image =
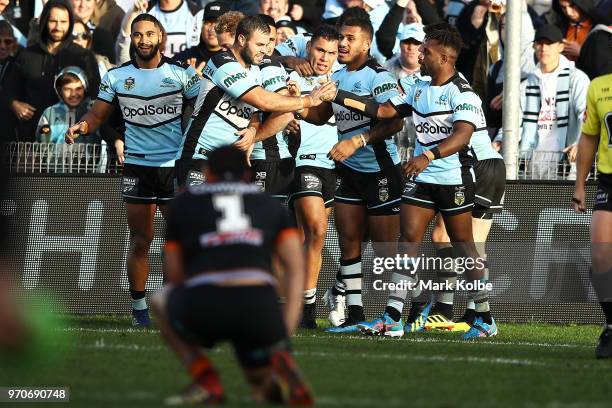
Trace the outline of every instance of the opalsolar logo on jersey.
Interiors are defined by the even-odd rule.
[[[335,114],[335,118],[337,122],[340,121],[361,121],[365,120],[365,115],[361,114],[347,110],[341,110]]]
[[[123,107],[123,112],[124,118],[133,118],[137,116],[164,115],[175,115],[179,113],[179,106],[170,106],[166,105],[162,106],[146,105],[138,108],[133,108],[126,106]]]
[[[236,116],[245,119],[250,119],[251,115],[252,115],[253,109],[247,106],[244,106],[240,108],[234,105],[232,105],[230,101],[226,100],[221,103],[218,108],[223,113],[227,116]]]
[[[452,131],[452,127],[443,126],[432,124],[426,122],[424,123],[420,123],[415,126],[416,133],[427,134],[450,134]]]

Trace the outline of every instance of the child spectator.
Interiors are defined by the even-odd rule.
[[[64,143],[64,135],[70,126],[74,125],[80,117],[84,115],[90,107],[91,103],[90,98],[86,96],[88,85],[85,73],[81,68],[74,66],[70,66],[61,70],[55,79],[54,84],[55,90],[61,101],[45,109],[38,123],[36,135],[39,142],[54,143]],[[100,137],[96,134],[81,135],[75,142],[84,143],[96,144],[100,142]]]

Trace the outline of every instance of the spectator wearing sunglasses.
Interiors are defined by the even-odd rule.
[[[104,76],[108,70],[114,66],[110,61],[107,54],[100,50],[100,44],[104,42],[99,39],[109,35],[106,30],[98,28],[92,30],[85,24],[81,21],[75,21],[72,33],[73,42],[78,45],[84,48],[92,51],[98,64],[98,68],[100,73],[100,77]],[[110,54],[112,54],[112,40],[108,37],[106,42],[110,42]]]

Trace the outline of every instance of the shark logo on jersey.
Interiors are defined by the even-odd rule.
[[[361,83],[362,82],[358,81],[353,85],[353,88],[351,92],[361,92]]]
[[[135,79],[132,77],[128,77],[124,82],[124,88],[127,92],[135,87]]]
[[[173,82],[171,78],[167,77],[165,77],[161,82],[160,87],[176,87],[175,83]]]
[[[439,99],[435,103],[435,104],[440,105],[446,105],[448,101],[448,99],[447,95],[442,94],[444,95],[440,95]]]

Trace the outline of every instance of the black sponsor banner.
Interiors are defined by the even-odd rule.
[[[54,291],[69,313],[112,313],[129,311],[130,305],[125,263],[128,250],[128,233],[125,210],[120,197],[121,178],[113,176],[20,176],[11,179],[6,200],[2,202],[1,209],[11,222],[8,234],[9,247],[5,256],[9,276],[22,288],[25,296],[40,287]],[[527,321],[601,323],[602,317],[589,278],[590,259],[589,230],[591,213],[576,215],[571,208],[573,185],[568,182],[510,182],[507,187],[504,212],[495,216],[487,250],[492,289],[491,300],[494,317],[504,321]],[[364,250],[364,302],[368,317],[381,313],[386,303],[386,292],[375,288],[375,280],[389,281],[390,271],[379,275],[372,273],[374,255],[369,244]],[[333,284],[340,254],[333,222],[330,221],[319,282],[318,299]],[[161,258],[160,253],[163,242],[163,220],[158,212],[156,219],[155,237],[149,257],[151,268],[147,289],[151,292],[162,285]],[[465,305],[465,294],[460,292],[456,297],[456,314]],[[587,185],[590,207],[595,193],[595,185]],[[320,300],[318,310],[320,318],[327,315]],[[426,255],[431,252],[426,244],[422,251]]]

